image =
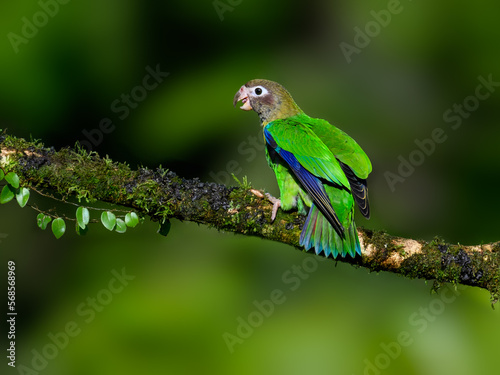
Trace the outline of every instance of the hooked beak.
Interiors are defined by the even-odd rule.
[[[235,95],[233,101],[233,105],[235,108],[238,101],[242,101],[243,105],[240,108],[240,109],[248,111],[253,109],[250,103],[247,88],[243,85],[238,91]]]

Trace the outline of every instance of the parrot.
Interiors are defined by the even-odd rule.
[[[343,258],[348,254],[354,258],[357,254],[361,255],[361,249],[354,218],[355,204],[363,216],[369,219],[370,211],[368,196],[367,178],[372,170],[370,159],[354,139],[338,128],[323,119],[309,117],[295,102],[289,92],[279,83],[263,79],[253,79],[242,86],[236,93],[233,100],[234,107],[241,101],[241,109],[247,111],[253,110],[258,114],[263,130],[266,161],[275,174],[280,193],[279,199],[266,194],[273,205],[271,222],[275,220],[276,214],[279,208],[285,211],[297,209],[298,213],[307,216],[299,238],[299,244],[307,251],[314,247],[315,254],[335,258],[340,254]]]

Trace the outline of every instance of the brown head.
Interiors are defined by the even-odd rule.
[[[244,110],[253,110],[257,112],[263,125],[278,119],[284,119],[298,114],[302,112],[286,89],[278,83],[272,81],[261,79],[255,79],[248,82],[239,89],[234,98],[233,103],[235,107],[238,101],[242,101],[243,105],[240,108]]]

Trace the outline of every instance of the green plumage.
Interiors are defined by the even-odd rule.
[[[369,218],[369,210],[366,179],[372,168],[370,161],[359,145],[345,133],[324,120],[309,117],[297,106],[288,92],[277,83],[264,80],[252,80],[242,87],[235,97],[235,103],[241,99],[246,105],[241,108],[254,110],[259,114],[264,130],[264,136],[266,143],[266,157],[270,167],[274,170],[280,191],[281,208],[285,210],[298,209],[299,213],[308,215],[299,241],[307,250],[314,247],[316,254],[323,252],[327,256],[331,254],[335,257],[339,254],[354,256],[361,251],[354,221],[354,205],[358,205],[362,214]]]

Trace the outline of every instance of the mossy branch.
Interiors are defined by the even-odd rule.
[[[65,149],[57,150],[45,148],[42,144],[3,134],[0,138],[0,166],[5,171],[14,171],[19,175],[22,185],[66,199],[73,197],[91,202],[106,202],[132,209],[142,215],[161,222],[172,218],[204,224],[220,230],[254,236],[287,244],[299,249],[299,235],[305,219],[295,212],[284,212],[280,210],[275,221],[270,221],[272,206],[261,191],[251,189],[245,184],[235,187],[203,182],[198,179],[184,179],[169,171],[161,169],[151,170],[146,168],[132,169],[127,165],[81,150]],[[387,271],[410,277],[436,281],[436,286],[446,282],[480,287],[488,290],[494,302],[498,299],[499,291],[500,242],[474,246],[454,245],[435,239],[429,242],[398,237],[383,232],[359,228],[363,256],[340,258],[336,260],[367,268],[372,271]]]

